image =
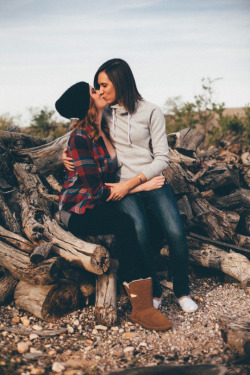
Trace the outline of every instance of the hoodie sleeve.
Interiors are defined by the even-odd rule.
[[[149,180],[154,177],[162,173],[162,171],[166,169],[169,164],[169,151],[165,125],[165,119],[163,114],[159,108],[155,107],[152,112],[150,118],[149,125],[151,138],[152,148],[153,155],[154,159],[151,164],[146,165],[142,168],[141,172],[146,176],[147,180]]]

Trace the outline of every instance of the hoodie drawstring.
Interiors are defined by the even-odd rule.
[[[130,118],[131,118],[130,114],[128,112],[128,145],[131,146],[130,129],[131,130]]]
[[[116,132],[115,121],[115,110],[113,107],[112,112],[113,125],[112,123],[113,126],[113,130],[114,134],[114,137]]]
[[[131,131],[131,124],[130,122],[131,116],[128,112],[128,132],[127,137],[128,145],[131,146],[132,144],[130,135]],[[112,108],[112,125],[114,136],[116,136],[116,129],[115,112],[115,108]]]

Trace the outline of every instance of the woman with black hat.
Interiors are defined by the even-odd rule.
[[[73,159],[74,171],[67,171],[65,182],[59,200],[59,207],[61,220],[74,235],[93,235],[115,233],[117,241],[117,249],[116,253],[119,263],[118,276],[124,284],[132,304],[131,320],[148,329],[157,330],[168,330],[171,326],[169,320],[152,305],[152,281],[150,273],[142,255],[142,250],[138,243],[133,222],[127,214],[117,210],[114,202],[108,200],[113,188],[108,185],[113,172],[112,160],[115,156],[115,152],[105,133],[105,126],[101,127],[101,121],[104,109],[107,105],[106,100],[93,88],[85,82],[78,82],[65,91],[56,103],[56,108],[59,114],[69,119],[76,119],[68,142],[67,151],[69,156]],[[140,182],[137,177],[129,180],[129,189],[133,189]]]

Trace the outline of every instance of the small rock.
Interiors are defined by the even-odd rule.
[[[35,330],[40,331],[43,329],[42,327],[38,325],[34,325],[32,328]]]
[[[23,358],[27,360],[31,360],[36,359],[43,356],[43,353],[41,352],[37,352],[39,351],[32,353],[25,353],[23,356]]]
[[[98,330],[94,329],[92,330],[92,334],[96,335],[97,333],[98,335]]]
[[[96,330],[100,330],[107,331],[108,328],[106,326],[100,325],[96,325],[95,328]]]
[[[30,353],[31,353],[40,354],[38,355],[43,354],[42,352],[32,347],[30,349]]]
[[[30,373],[32,375],[40,375],[45,373],[45,369],[39,368],[33,368]]]
[[[123,332],[122,338],[125,339],[131,339],[136,337],[137,335],[137,333],[135,332],[125,332],[124,334]]]
[[[119,331],[119,329],[116,325],[115,327],[111,327],[111,330],[114,331]]]
[[[75,319],[73,323],[75,326],[79,326],[80,324],[79,320],[77,319],[76,320]]]
[[[59,373],[65,370],[65,368],[62,364],[58,362],[54,362],[52,366],[52,371],[55,372]]]
[[[73,327],[68,325],[67,328],[67,332],[70,333],[74,333],[74,328]]]
[[[29,338],[30,340],[34,340],[38,338],[39,336],[37,334],[31,333],[33,334],[30,334]]]
[[[142,346],[143,347],[147,347],[147,344],[145,342],[141,342],[139,345],[139,347]]]
[[[14,317],[12,320],[13,323],[16,324],[20,322],[20,318],[18,317]]]
[[[93,344],[93,341],[89,339],[87,339],[86,338],[85,343],[91,345]]]
[[[28,351],[29,347],[26,342],[19,342],[17,345],[17,349],[19,353],[24,353]]]
[[[134,352],[134,347],[130,346],[126,347],[124,350],[124,354],[130,356],[132,356]]]
[[[21,317],[21,321],[24,326],[27,327],[29,326],[30,322],[30,321],[27,316],[23,316],[25,317]]]

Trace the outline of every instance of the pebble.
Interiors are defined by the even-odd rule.
[[[62,364],[58,362],[54,362],[52,366],[52,371],[55,372],[59,373],[65,370],[65,368]]]
[[[107,331],[108,327],[107,329],[107,326],[100,325],[96,325],[95,328],[96,330],[100,330]]]
[[[40,354],[38,355],[43,354],[40,350],[38,350],[35,348],[31,347],[30,349],[30,353],[31,353]]]
[[[37,331],[41,331],[43,329],[42,326],[38,325],[33,325],[32,328],[33,329]]]
[[[20,318],[18,317],[14,317],[12,320],[12,321],[14,324],[18,324],[20,322]]]
[[[139,334],[136,332],[126,332],[122,334],[122,338],[125,339],[130,339],[134,338]]]
[[[29,347],[26,342],[20,342],[17,344],[17,348],[18,352],[22,354],[23,353],[27,352],[29,349]]]
[[[32,340],[34,340],[40,337],[39,336],[39,335],[32,333],[29,335],[29,339]]]
[[[74,332],[74,328],[73,327],[68,325],[67,328],[67,332],[69,333],[73,333]]]
[[[30,323],[30,321],[25,315],[24,317],[20,317],[22,318],[20,319],[22,323],[25,327],[28,327]]]
[[[33,375],[40,375],[45,373],[45,369],[39,368],[35,368],[31,369],[31,370],[30,374]]]
[[[92,345],[93,343],[93,341],[89,339],[85,339],[85,343],[88,344]]]

